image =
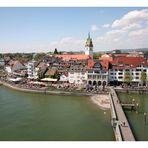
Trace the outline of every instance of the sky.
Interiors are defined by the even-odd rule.
[[[93,41],[94,47],[94,51],[102,51],[115,49],[138,48],[144,48],[148,47],[148,8],[124,7],[84,7],[41,7],[27,7],[29,8],[21,7],[0,7],[0,53],[9,52],[48,52],[52,51],[56,48],[60,51],[85,51],[85,42],[89,31]]]

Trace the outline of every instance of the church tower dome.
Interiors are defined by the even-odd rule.
[[[93,46],[92,39],[90,37],[90,33],[88,33],[88,38],[86,39],[85,50],[85,55],[89,55],[92,59],[93,57]]]

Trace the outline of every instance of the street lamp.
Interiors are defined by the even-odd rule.
[[[138,113],[139,105],[137,102],[136,107],[137,105],[137,109],[136,113]]]
[[[144,123],[146,126],[146,118],[147,114],[148,113],[144,112]]]

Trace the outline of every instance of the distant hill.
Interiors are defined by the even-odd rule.
[[[118,50],[122,50],[120,51],[124,53],[127,52],[135,51],[139,51],[143,52],[148,51],[148,48],[138,48],[134,49],[116,49]]]

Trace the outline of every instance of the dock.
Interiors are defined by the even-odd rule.
[[[112,124],[115,135],[117,141],[135,141],[135,139],[130,126],[127,119],[122,107],[123,104],[121,104],[119,103],[119,99],[114,89],[111,88],[111,91],[109,97],[110,95],[111,103],[111,108]],[[131,107],[131,104],[130,105]]]

